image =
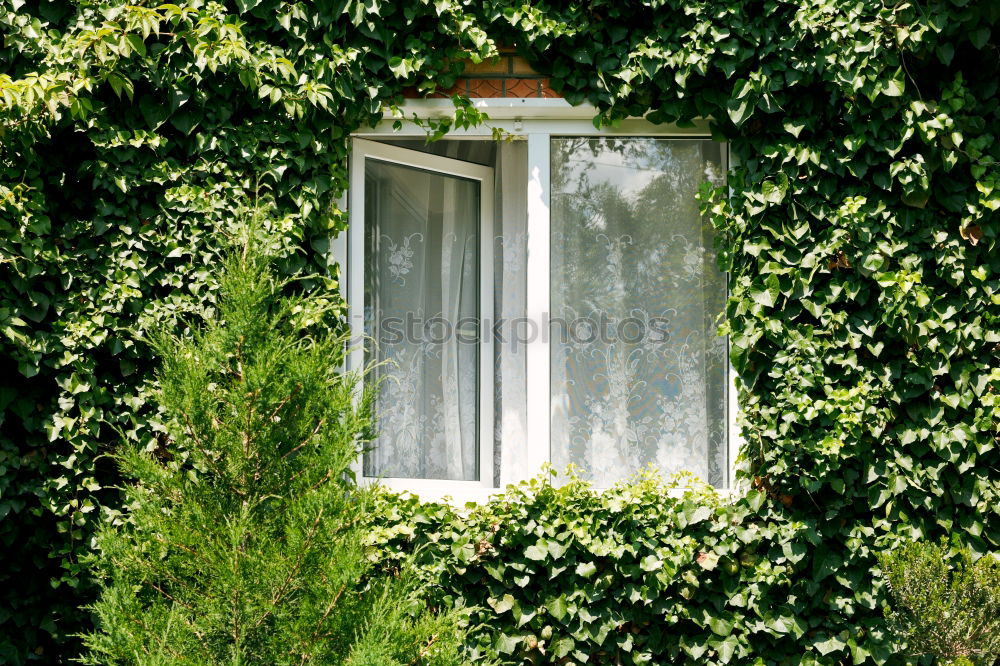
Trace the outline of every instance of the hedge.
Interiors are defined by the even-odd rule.
[[[728,140],[734,164],[727,192],[705,192],[704,207],[727,239],[719,253],[733,284],[724,329],[730,336],[746,443],[740,473],[775,521],[808,524],[818,537],[804,557],[814,571],[829,572],[807,619],[819,636],[880,622],[876,605],[856,602],[853,585],[870,574],[873,550],[886,539],[951,533],[980,553],[998,549],[1000,334],[998,34],[1000,6],[990,1],[684,0],[591,0],[585,3],[448,0],[193,1],[180,5],[2,0],[0,9],[0,317],[0,543],[8,555],[0,579],[0,659],[12,662],[65,660],[77,649],[70,635],[90,621],[75,609],[93,593],[80,561],[96,524],[117,514],[116,478],[105,454],[124,437],[154,447],[162,436],[155,409],[146,403],[154,357],[133,333],[214,305],[213,265],[221,238],[244,206],[271,201],[285,239],[288,273],[322,272],[312,285],[340,303],[327,245],[347,222],[334,203],[346,186],[347,137],[401,101],[405,87],[428,92],[451,87],[465,64],[495,55],[498,44],[513,45],[571,101],[596,104],[601,125],[635,114],[668,124],[712,117],[716,138]],[[837,643],[820,656],[826,663],[884,659],[868,632],[859,644],[870,657]],[[816,652],[809,634],[777,642],[768,660],[793,660]]]

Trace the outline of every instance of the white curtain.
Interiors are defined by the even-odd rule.
[[[494,478],[501,487],[539,472],[528,469],[526,445],[526,348],[523,342],[523,332],[515,329],[526,314],[527,203],[526,186],[528,181],[527,146],[525,141],[500,142],[496,157],[495,234],[494,297],[495,311],[494,322],[501,322],[499,329],[501,339],[494,340],[495,372],[495,427]]]
[[[651,464],[664,473],[691,471],[715,486],[724,485],[726,470],[726,342],[715,333],[726,294],[726,276],[717,269],[710,223],[700,216],[694,194],[705,179],[720,183],[724,172],[720,147],[712,141],[638,138],[561,138],[552,140],[551,255],[551,311],[558,324],[551,338],[551,449],[553,463],[560,469],[572,462],[599,487],[606,487]]]
[[[366,201],[365,276],[366,328],[372,341],[370,351],[380,363],[374,376],[382,382],[376,409],[379,436],[364,459],[365,476],[467,480],[478,479],[477,408],[478,345],[461,342],[456,328],[478,318],[479,231],[479,183],[398,165],[368,160],[365,172]]]

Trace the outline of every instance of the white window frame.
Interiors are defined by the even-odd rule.
[[[350,171],[352,187],[350,193],[348,246],[348,299],[353,346],[349,353],[349,368],[363,368],[373,360],[365,357],[364,331],[365,219],[365,190],[364,186],[365,160],[370,158],[381,162],[421,169],[442,175],[455,176],[480,182],[479,255],[479,290],[478,315],[480,320],[493,317],[493,216],[494,168],[406,149],[355,137],[352,146]],[[364,483],[380,482],[392,490],[410,491],[422,497],[465,496],[477,496],[494,488],[493,473],[494,428],[493,423],[494,367],[492,336],[479,335],[478,410],[479,480],[473,481],[364,477],[362,459],[355,464],[355,475]]]
[[[712,138],[707,119],[684,128],[654,124],[642,119],[625,119],[612,128],[595,128],[592,121],[598,110],[590,105],[571,106],[562,99],[475,99],[472,104],[490,116],[486,126],[452,129],[445,138],[461,140],[491,139],[494,127],[526,140],[528,157],[527,256],[527,316],[540,325],[544,315],[550,311],[550,139],[561,136],[630,136],[703,139]],[[395,150],[414,152],[371,141],[381,139],[424,138],[426,130],[408,118],[430,119],[450,116],[455,108],[450,99],[408,101],[397,117],[387,118],[374,127],[354,133],[351,163],[351,184],[348,233],[340,235],[331,246],[339,265],[347,265],[347,288],[352,339],[363,332],[363,290],[363,187],[355,187],[355,174],[363,173],[363,155],[378,145],[389,155]],[[526,348],[527,415],[526,456],[530,469],[536,474],[551,457],[550,346],[548,336],[538,335]],[[505,489],[493,486],[493,435],[480,432],[482,452],[488,443],[488,455],[480,453],[480,482],[443,481],[416,479],[380,479],[381,483],[395,490],[408,491],[430,501],[449,499],[455,503],[482,502]],[[737,408],[734,370],[729,366],[726,403],[728,408],[727,485],[719,491],[726,494],[734,489],[734,463],[743,443],[736,424]],[[493,394],[495,381],[491,347],[486,368],[481,356],[480,395],[489,394],[489,402],[481,401],[481,423],[488,421],[493,428]],[[492,245],[490,241],[489,278],[481,278],[481,312],[492,318]],[[363,350],[353,350],[349,366],[359,369],[364,362]],[[378,480],[361,476],[360,460],[355,468],[362,483],[372,483]],[[428,165],[439,160],[457,161],[426,154]],[[492,228],[482,237],[492,239]],[[489,309],[484,306],[487,290]]]

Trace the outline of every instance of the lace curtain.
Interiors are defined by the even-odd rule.
[[[664,473],[686,470],[719,487],[726,481],[726,341],[715,333],[726,295],[726,277],[717,268],[710,223],[700,215],[694,194],[705,179],[719,184],[724,174],[719,143],[694,139],[602,138],[553,138],[551,183],[551,310],[554,323],[551,345],[551,457],[557,469],[572,463],[599,487],[608,486],[651,464]]]
[[[443,284],[461,283],[466,294],[476,289],[474,253],[477,241],[471,225],[462,241],[467,276],[447,275],[455,267],[427,243],[434,234],[431,221],[442,218],[441,204],[429,192],[455,179],[434,176],[418,170],[375,163],[366,168],[368,237],[366,241],[367,293],[369,335],[378,340],[379,360],[388,362],[377,369],[384,382],[376,407],[379,418],[379,438],[365,458],[365,476],[470,480],[478,478],[478,465],[470,464],[477,449],[473,419],[468,416],[475,394],[475,356],[463,357],[453,344],[409,344],[395,339],[386,323],[411,311],[419,318],[430,311],[453,323],[469,312],[446,312],[430,303]],[[423,139],[388,141],[391,145],[495,167],[494,218],[494,311],[491,322],[513,322],[525,315],[526,288],[527,220],[525,186],[527,179],[527,147],[525,142],[443,141],[426,144]],[[483,471],[501,486],[529,475],[525,456],[526,408],[526,353],[509,324],[501,326],[494,348],[495,383],[494,400],[495,444],[492,468]],[[454,354],[465,373],[443,372],[441,361],[446,354]],[[456,246],[460,239],[456,233],[444,247]],[[462,466],[448,465],[448,459],[462,460]],[[461,343],[456,347],[466,351],[470,345]]]
[[[478,314],[480,186],[477,182],[368,159],[365,170],[366,231],[365,248],[367,270],[365,277],[366,328],[373,343],[370,354],[379,360],[374,378],[382,382],[377,402],[378,438],[364,458],[364,475],[403,478],[475,480],[479,477],[477,420],[478,345],[461,342],[458,326],[470,326],[474,337]]]

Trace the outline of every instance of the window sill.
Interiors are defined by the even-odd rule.
[[[392,492],[417,498],[420,502],[447,504],[459,509],[470,504],[483,505],[504,495],[511,486],[504,488],[487,487],[474,482],[431,482],[415,479],[385,479],[381,480],[366,478],[361,481],[364,486],[378,484]],[[738,487],[714,490],[725,503],[733,503],[743,495]],[[696,489],[690,488],[674,488],[667,491],[667,496],[674,498],[681,498]],[[610,488],[595,488],[596,492],[602,493]]]

